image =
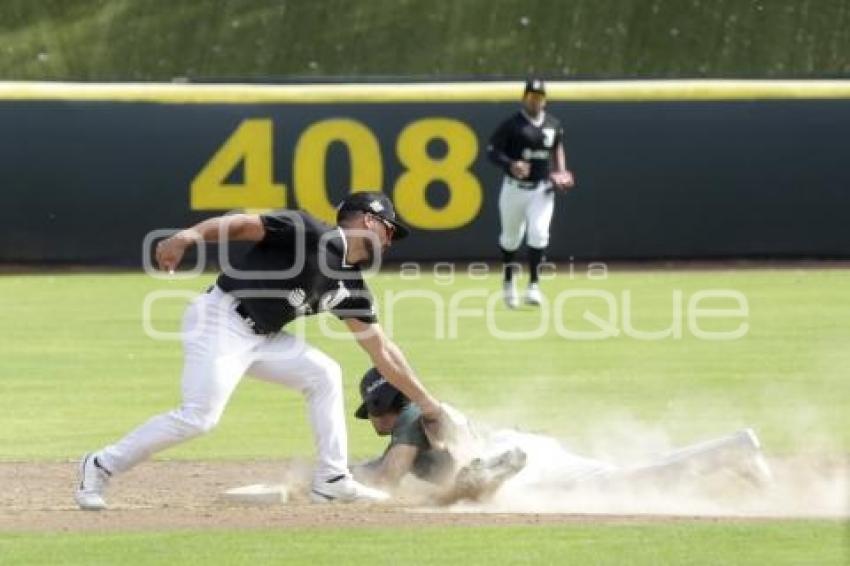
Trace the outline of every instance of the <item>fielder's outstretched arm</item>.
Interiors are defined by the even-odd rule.
[[[189,228],[185,229],[158,243],[156,250],[156,260],[161,270],[172,271],[177,268],[187,248],[197,242],[210,242],[219,241],[224,236],[226,240],[261,241],[265,235],[265,228],[259,215],[236,214],[211,218],[203,221]]]
[[[400,348],[385,335],[380,325],[367,323],[356,319],[345,319],[345,323],[354,335],[359,344],[370,357],[376,369],[389,382],[420,407],[423,415],[427,419],[439,419],[442,410],[438,401],[428,392],[412,370]]]

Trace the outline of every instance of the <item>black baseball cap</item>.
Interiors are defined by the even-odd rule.
[[[348,211],[358,211],[373,214],[385,220],[394,226],[395,230],[393,240],[399,240],[405,238],[409,233],[409,228],[398,221],[392,202],[387,196],[380,192],[374,191],[367,191],[365,192],[356,192],[351,194],[342,201],[338,207],[338,213]]]
[[[535,93],[540,94],[545,96],[546,94],[545,84],[543,80],[539,78],[529,78],[525,84],[524,95],[530,93]]]
[[[392,408],[397,396],[403,395],[379,373],[377,369],[373,367],[366,372],[363,377],[360,384],[360,393],[363,401],[359,408],[355,411],[355,417],[361,419],[368,419],[369,413],[377,416],[389,412]]]

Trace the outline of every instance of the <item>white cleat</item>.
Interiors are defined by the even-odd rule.
[[[506,305],[509,309],[515,309],[519,307],[519,299],[514,283],[506,281],[503,284],[503,295],[504,301]]]
[[[737,431],[735,435],[739,443],[748,450],[755,452],[761,452],[761,443],[752,427]]]
[[[480,501],[492,495],[509,479],[514,476],[526,466],[527,456],[525,452],[519,448],[514,448],[487,459],[475,458],[458,472],[455,479],[455,486],[462,499],[468,499]]]
[[[330,503],[337,502],[341,503],[362,502],[383,502],[390,498],[389,494],[378,489],[372,488],[358,482],[348,475],[343,475],[324,482],[313,483],[310,495],[311,501],[315,503]]]
[[[537,284],[533,283],[528,286],[525,296],[525,303],[529,305],[539,306],[542,302],[542,295]]]
[[[763,487],[767,487],[773,484],[774,480],[774,476],[771,468],[766,459],[762,453],[758,453],[753,456],[748,465],[745,476],[758,486]]]
[[[759,486],[765,487],[771,485],[774,479],[773,473],[761,449],[761,444],[754,430],[749,427],[739,432],[737,435],[741,442],[750,452],[749,457],[742,465],[740,471],[749,481]]]
[[[75,493],[75,500],[80,508],[86,510],[104,510],[107,506],[104,497],[104,493],[109,481],[110,473],[96,462],[95,453],[87,453],[80,462],[79,471],[79,483]]]
[[[520,447],[514,447],[490,458],[480,459],[477,458],[471,462],[470,467],[480,469],[487,477],[489,481],[502,482],[514,476],[525,467],[527,460],[527,455]]]

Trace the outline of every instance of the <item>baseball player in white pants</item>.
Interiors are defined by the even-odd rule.
[[[306,397],[318,458],[310,496],[317,502],[387,499],[387,493],[355,482],[348,469],[341,371],[337,362],[282,329],[297,317],[328,311],[343,320],[358,342],[387,378],[421,404],[425,425],[438,435],[444,409],[419,381],[398,347],[381,331],[369,293],[358,266],[370,265],[388,249],[394,239],[404,238],[408,230],[396,220],[392,202],[379,192],[361,192],[350,195],[338,208],[337,227],[327,226],[304,212],[284,211],[260,215],[243,214],[208,219],[159,243],[156,258],[161,268],[171,271],[178,266],[187,248],[197,242],[236,240],[252,242],[254,246],[219,275],[215,285],[188,306],[183,321],[184,367],[182,377],[182,402],[178,409],[155,416],[113,444],[83,457],[75,499],[82,509],[98,510],[106,507],[104,492],[110,479],[162,450],[211,430],[218,422],[237,384],[245,374],[298,390]]]
[[[184,362],[181,384],[182,402],[179,408],[152,418],[113,445],[105,447],[97,456],[99,464],[112,473],[123,473],[155,453],[212,430],[218,422],[232,394],[244,375],[285,386],[301,392],[307,402],[311,424],[314,432],[317,455],[316,477],[328,478],[347,474],[347,435],[344,417],[341,368],[336,361],[299,338],[282,331],[269,335],[257,335],[235,311],[236,299],[216,286],[193,301],[185,312],[182,325]]]
[[[545,251],[549,244],[549,231],[554,208],[554,191],[566,191],[574,186],[573,174],[567,169],[563,141],[563,129],[559,120],[545,111],[545,86],[540,79],[531,79],[526,83],[522,109],[500,125],[491,138],[488,150],[489,159],[504,171],[505,175],[501,188],[499,203],[501,230],[499,242],[504,264],[503,290],[505,303],[511,309],[519,305],[514,279],[514,258],[524,239],[527,245],[530,280],[525,299],[526,304],[540,305],[542,298],[539,288],[539,269],[545,258]]]
[[[684,447],[642,464],[622,467],[574,453],[553,437],[510,429],[478,430],[470,420],[454,408],[445,407],[447,418],[453,422],[452,435],[438,447],[434,446],[421,422],[419,408],[380,374],[374,367],[362,377],[360,390],[363,401],[354,416],[369,420],[377,435],[389,438],[389,445],[380,456],[355,467],[354,474],[372,485],[394,489],[408,473],[443,488],[435,494],[437,503],[448,504],[464,499],[483,499],[494,493],[505,482],[528,493],[543,491],[553,495],[553,489],[567,491],[580,488],[637,487],[667,486],[724,470],[733,471],[760,485],[770,484],[772,475],[753,429],[744,429],[733,434]]]

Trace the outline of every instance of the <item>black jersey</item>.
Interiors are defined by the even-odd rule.
[[[330,227],[304,212],[284,210],[260,216],[266,231],[264,238],[239,259],[232,262],[232,267],[224,270],[217,280],[217,286],[239,299],[241,311],[253,321],[255,331],[259,333],[276,332],[297,317],[329,311],[342,319],[353,318],[369,323],[376,322],[372,298],[358,268],[345,264],[346,243],[341,229]]]
[[[551,171],[552,151],[563,142],[563,129],[559,119],[545,112],[542,123],[536,127],[524,112],[520,111],[503,122],[491,137],[488,149],[488,155],[491,161],[503,168],[506,174],[510,175],[510,163],[519,160],[530,162],[530,175],[522,181],[537,182],[548,178]]]

